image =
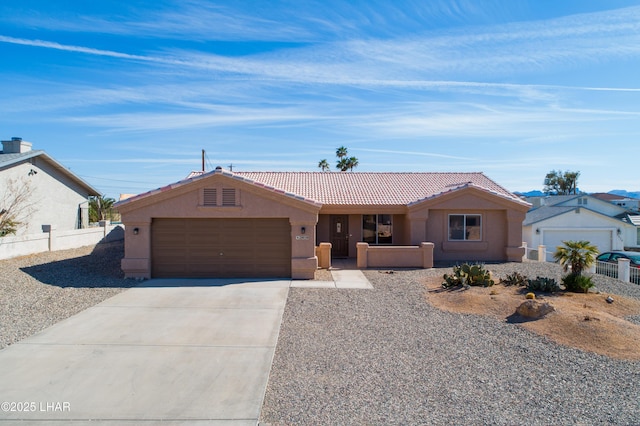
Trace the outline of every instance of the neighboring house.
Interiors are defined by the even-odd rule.
[[[357,257],[357,242],[366,242],[372,245],[418,245],[422,242],[434,242],[433,257],[435,261],[477,260],[482,261],[521,261],[524,251],[521,247],[522,223],[529,205],[481,173],[371,173],[349,172],[231,172],[219,168],[116,203],[126,228],[125,251],[122,267],[127,277],[188,277],[259,276],[312,278],[319,263],[314,250],[322,242],[332,243],[331,257]]]
[[[582,194],[578,195],[533,197],[527,198],[533,207],[527,214],[523,226],[523,241],[527,243],[528,247],[535,249],[540,245],[544,245],[550,259],[557,246],[562,245],[562,241],[577,240],[586,240],[597,246],[600,252],[635,247],[640,247],[638,229],[633,223],[626,209],[589,195]]]
[[[43,233],[42,225],[50,225],[57,230],[70,230],[88,227],[88,197],[100,195],[98,191],[41,150],[32,150],[32,144],[19,138],[13,138],[8,141],[2,141],[3,150],[0,154],[0,211],[7,208],[17,194],[24,194],[24,199],[17,207],[19,225],[16,235]]]
[[[625,197],[619,195],[604,193],[596,193],[592,194],[589,194],[601,200],[607,201],[613,204],[623,208],[628,211],[636,213],[640,212],[640,199]]]

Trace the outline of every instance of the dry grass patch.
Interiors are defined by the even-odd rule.
[[[516,308],[526,299],[522,287],[508,286],[499,283],[491,287],[471,287],[466,290],[460,288],[450,289],[442,289],[442,279],[435,277],[426,281],[427,301],[440,309],[452,312],[491,316],[501,320],[517,324],[531,331],[544,336],[560,344],[596,353],[618,359],[633,360],[640,360],[640,326],[625,319],[626,317],[640,314],[640,301],[612,294],[614,303],[607,303],[606,299],[608,295],[591,293],[584,294],[564,292],[550,295],[536,295],[538,300],[547,301],[555,308],[554,312],[541,319],[528,321],[521,317],[515,315]]]

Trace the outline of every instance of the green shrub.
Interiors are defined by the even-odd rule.
[[[565,287],[566,291],[588,293],[589,289],[593,287],[594,285],[592,278],[589,276],[570,273],[562,278],[562,282]]]
[[[527,280],[527,289],[530,291],[549,292],[547,293],[557,292],[561,290],[561,289],[556,280],[551,278],[543,277],[538,276],[534,279]]]
[[[491,279],[491,273],[480,264],[474,264],[472,265],[466,263],[453,267],[453,275],[445,274],[443,276],[444,281],[442,284],[442,288],[450,288],[460,286],[482,286],[486,287],[494,285],[495,282]]]
[[[508,274],[504,280],[502,280],[502,283],[506,286],[514,286],[512,285],[521,286],[526,286],[527,284],[527,277],[523,275],[518,272],[513,272],[512,274]]]

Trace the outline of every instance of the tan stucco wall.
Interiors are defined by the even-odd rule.
[[[213,175],[207,178],[133,202],[118,207],[125,227],[125,257],[121,264],[126,276],[149,278],[151,271],[151,225],[154,218],[288,218],[291,224],[292,270],[292,278],[308,279],[313,278],[317,265],[317,258],[315,254],[315,229],[318,217],[319,206],[314,205],[301,201],[221,175]],[[218,207],[202,207],[202,188],[234,188],[238,191],[236,206]],[[133,233],[137,227],[138,235]],[[305,227],[305,234],[300,230]]]
[[[122,262],[122,268],[128,276],[150,277],[151,267],[151,251],[150,230],[152,218],[288,218],[291,224],[292,278],[313,278],[318,262],[315,252],[316,243],[330,242],[330,214],[349,214],[349,256],[355,258],[357,254],[357,243],[362,241],[362,214],[393,214],[393,245],[419,245],[423,242],[434,242],[433,259],[439,261],[475,260],[482,261],[521,261],[522,225],[528,206],[492,194],[475,188],[464,189],[440,196],[409,207],[403,206],[334,206],[322,207],[302,201],[226,176],[218,174],[123,205],[120,210],[126,228],[125,245],[125,257]],[[448,214],[482,214],[482,241],[448,241]],[[205,188],[237,188],[239,194],[237,207],[202,207],[201,190]],[[138,235],[133,234],[134,228],[138,228]],[[305,234],[301,233],[301,227],[305,227]]]
[[[510,201],[474,188],[470,188],[439,197],[404,209],[406,214],[400,214],[381,207],[372,207],[360,208],[358,213],[350,213],[349,218],[349,232],[352,236],[349,242],[349,257],[357,257],[356,244],[362,241],[362,214],[393,214],[393,245],[410,245],[417,246],[424,242],[434,242],[434,261],[476,260],[481,261],[521,261],[523,255],[522,244],[522,225],[528,206]],[[482,241],[448,241],[448,214],[482,214]],[[329,214],[320,214],[318,225],[318,242],[329,242]],[[339,214],[333,206],[329,211],[334,214]]]
[[[325,242],[330,242],[330,215],[320,214],[318,220],[316,232],[317,238],[317,244]]]
[[[411,211],[410,216],[412,220],[412,240],[421,241],[429,241],[434,243],[434,261],[460,261],[464,260],[491,261],[521,261],[524,250],[520,248],[522,244],[522,225],[528,206],[514,203],[475,189],[469,189],[439,198],[440,203],[426,202],[421,206],[417,206]],[[481,241],[448,241],[448,218],[450,214],[482,214],[482,236]],[[422,215],[428,217],[424,224],[420,219]]]
[[[507,260],[506,247],[507,240],[506,236],[507,230],[505,225],[506,219],[506,212],[493,210],[469,210],[449,209],[445,210],[431,210],[427,224],[427,241],[434,242],[434,260],[439,261],[502,261]],[[482,214],[482,236],[481,241],[448,241],[448,218],[450,214]]]

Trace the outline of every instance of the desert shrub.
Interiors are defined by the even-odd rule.
[[[527,289],[530,291],[548,292],[548,293],[561,291],[561,289],[559,285],[555,279],[544,277],[539,277],[539,276],[534,279],[527,280]]]
[[[589,276],[570,273],[562,278],[562,282],[564,286],[567,291],[576,292],[580,292],[587,293],[594,285],[592,278]]]
[[[527,284],[527,277],[523,275],[518,272],[513,272],[512,274],[508,274],[504,280],[502,280],[502,283],[506,286],[526,286]]]
[[[475,264],[471,265],[467,263],[453,267],[453,275],[445,274],[443,276],[444,281],[442,284],[442,288],[450,288],[460,286],[482,286],[486,287],[494,285],[495,282],[491,279],[491,273],[481,264]]]
[[[563,245],[557,247],[556,251],[553,256],[555,260],[561,264],[565,272],[571,269],[571,274],[579,276],[583,273],[582,272],[596,261],[596,257],[599,249],[588,241],[563,241]]]

